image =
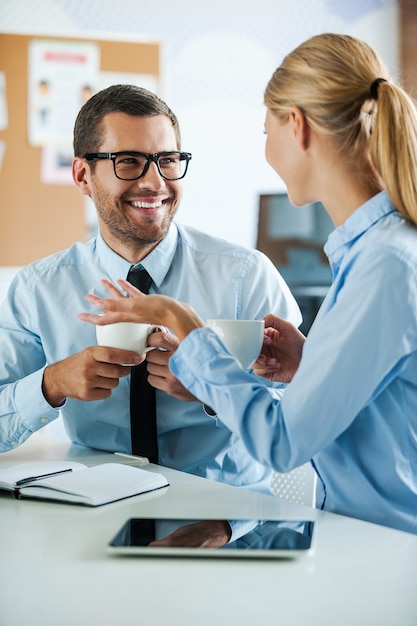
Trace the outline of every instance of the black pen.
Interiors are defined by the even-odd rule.
[[[72,472],[72,469],[64,469],[66,470],[62,470],[46,474],[31,477],[25,478],[20,480],[15,483],[15,486],[21,486],[33,481],[37,481],[46,478],[66,473]]]

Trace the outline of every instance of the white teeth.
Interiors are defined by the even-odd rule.
[[[162,206],[162,201],[152,202],[153,203],[141,201],[135,201],[137,202],[132,202],[132,205],[137,208],[153,209]]]

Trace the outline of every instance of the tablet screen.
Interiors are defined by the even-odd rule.
[[[313,542],[314,521],[279,521],[239,520],[234,522],[235,533],[241,529],[243,534],[233,541],[215,548],[201,546],[210,544],[209,527],[208,520],[160,519],[132,518],[126,522],[109,544],[108,552],[112,554],[150,556],[186,556],[236,558],[295,558],[312,552]]]

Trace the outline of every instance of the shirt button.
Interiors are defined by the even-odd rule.
[[[13,447],[17,447],[18,446],[18,442],[16,441],[12,441],[11,444]]]
[[[46,417],[44,417],[40,419],[41,423],[48,423],[49,421],[50,420]]]

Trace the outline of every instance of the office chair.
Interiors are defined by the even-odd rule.
[[[308,506],[315,507],[315,500],[317,480],[317,475],[311,463],[307,463],[286,473],[274,472],[271,479],[271,489],[275,496],[281,499],[298,504],[303,504]]]

